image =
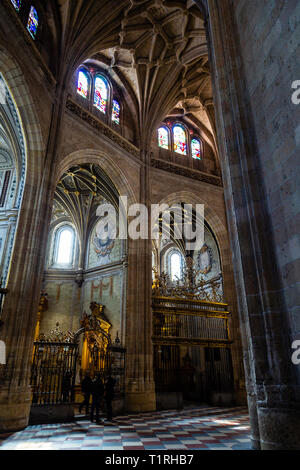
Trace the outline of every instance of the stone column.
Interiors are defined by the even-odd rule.
[[[29,194],[30,188],[26,187],[23,202],[28,208],[20,214],[19,226],[16,236],[9,280],[7,287],[8,291],[4,304],[2,320],[3,324],[0,333],[1,339],[5,342],[7,350],[6,365],[0,367],[0,432],[6,432],[15,431],[23,428],[27,425],[31,405],[30,370],[33,348],[33,344],[42,279],[43,265],[43,258],[41,254],[45,252],[46,244],[45,222],[47,211],[46,206],[49,199],[48,195],[42,189],[40,184],[37,185],[41,190],[39,195],[41,199],[38,205],[33,193]],[[32,206],[36,210],[31,210]]]
[[[41,137],[36,130],[35,123],[25,119],[23,123],[26,133],[30,137],[27,143],[28,155],[28,165],[24,193],[19,218],[7,287],[8,293],[4,302],[2,319],[3,323],[0,332],[0,339],[5,342],[7,352],[6,365],[0,365],[0,434],[20,430],[27,426],[31,407],[31,393],[30,380],[34,337],[44,266],[48,234],[55,184],[52,180],[59,142],[61,118],[64,107],[64,98],[62,93],[58,92],[57,104],[52,107],[52,120],[48,135],[48,142],[47,149],[39,148]],[[38,171],[35,159],[40,159],[42,171]],[[25,112],[25,118],[29,116]]]
[[[208,37],[212,70],[220,156],[225,190],[225,196],[235,275],[235,280],[238,296],[240,321],[243,343],[247,390],[252,432],[253,447],[257,449],[300,449],[300,420],[296,381],[293,373],[290,354],[288,314],[285,303],[280,278],[280,269],[277,263],[271,219],[267,209],[264,179],[249,100],[243,66],[243,59],[240,54],[239,39],[234,19],[234,3],[229,0],[208,0]]]
[[[128,276],[128,295],[127,310],[126,333],[126,346],[127,350],[126,359],[127,362],[126,379],[127,386],[126,391],[126,409],[129,411],[152,411],[156,409],[156,399],[154,382],[153,377],[153,365],[152,326],[151,295],[152,285],[152,248],[150,236],[148,240],[129,241]],[[140,178],[140,202],[146,205],[148,209],[149,231],[150,234],[150,196],[149,167],[145,161],[147,157],[144,152],[142,156],[143,163],[141,167]]]

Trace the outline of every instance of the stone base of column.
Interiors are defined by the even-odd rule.
[[[28,426],[31,404],[31,390],[27,388],[26,390],[22,389],[18,389],[13,391],[3,387],[0,393],[0,433],[7,433],[19,431],[27,427]]]
[[[141,412],[156,411],[156,395],[154,391],[150,391],[148,392],[127,392],[125,399],[125,410],[128,412]]]
[[[249,415],[251,430],[251,437],[252,449],[255,450],[260,450],[261,448],[260,437],[258,421],[257,413],[257,409],[256,396],[253,394],[249,393],[247,399],[248,397],[248,405]]]
[[[0,434],[4,433],[8,433],[15,432],[22,430],[28,426],[31,404],[30,402],[26,401],[25,402],[13,403],[14,402],[6,403],[0,403]]]
[[[258,408],[258,418],[260,434],[261,446],[261,450],[300,450],[300,411],[293,409]]]
[[[251,439],[251,449],[253,450],[257,450],[255,451],[261,450],[261,445],[260,441],[256,439],[251,436],[250,441]]]

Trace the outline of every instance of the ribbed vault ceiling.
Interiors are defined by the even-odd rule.
[[[69,77],[71,72],[83,62],[101,54],[108,60],[110,69],[119,69],[133,90],[138,103],[138,118],[141,141],[147,145],[155,128],[159,122],[168,116],[193,116],[194,122],[201,124],[208,134],[214,134],[213,114],[206,109],[212,103],[212,91],[204,21],[201,11],[193,0],[58,0],[62,29],[62,66],[65,70],[65,77]]]

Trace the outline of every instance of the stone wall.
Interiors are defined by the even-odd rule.
[[[300,189],[299,185],[300,171],[299,159],[300,149],[300,105],[292,104],[292,83],[300,78],[300,3],[296,0],[281,1],[241,0],[234,3],[235,16],[238,29],[246,81],[255,129],[261,167],[265,189],[266,202],[270,216],[276,256],[284,295],[289,313],[289,324],[291,332],[291,343],[300,333],[300,309],[298,300],[300,293]],[[296,369],[300,378],[300,368]]]
[[[298,168],[296,161],[297,145],[297,117],[300,111],[291,103],[292,85],[299,68],[295,61],[299,34],[299,9],[298,2],[267,1],[259,2],[208,0],[210,54],[214,85],[218,138],[228,222],[238,297],[240,320],[253,444],[255,448],[270,449],[299,448],[299,371],[292,363],[292,342],[297,329],[291,310],[297,311],[297,301],[293,293],[297,290],[297,260],[299,252],[299,241],[295,235],[295,226],[298,212],[295,182]],[[277,431],[285,427],[284,435]]]

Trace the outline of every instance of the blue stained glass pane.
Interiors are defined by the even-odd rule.
[[[12,3],[14,7],[17,11],[19,11],[21,7],[21,0],[11,0]]]
[[[106,112],[107,103],[108,95],[108,88],[106,82],[100,77],[96,77],[95,82],[94,104],[101,112],[105,114]]]
[[[33,39],[35,39],[37,32],[39,20],[38,22],[38,15],[36,10],[32,5],[31,7],[28,19],[27,29],[31,35]]]
[[[112,121],[119,125],[120,123],[120,107],[119,103],[115,100],[113,100],[112,111]]]
[[[78,95],[79,93],[82,97],[87,98],[88,96],[89,81],[88,77],[86,73],[82,71],[79,71],[78,76],[77,89]]]
[[[158,143],[159,147],[166,149],[169,149],[169,135],[167,129],[163,127],[162,127],[158,129]]]
[[[174,147],[174,151],[182,155],[186,155],[187,153],[186,133],[183,127],[179,125],[177,125],[173,127]]]
[[[192,139],[191,143],[192,157],[195,159],[201,160],[201,147],[200,142],[196,139]]]

